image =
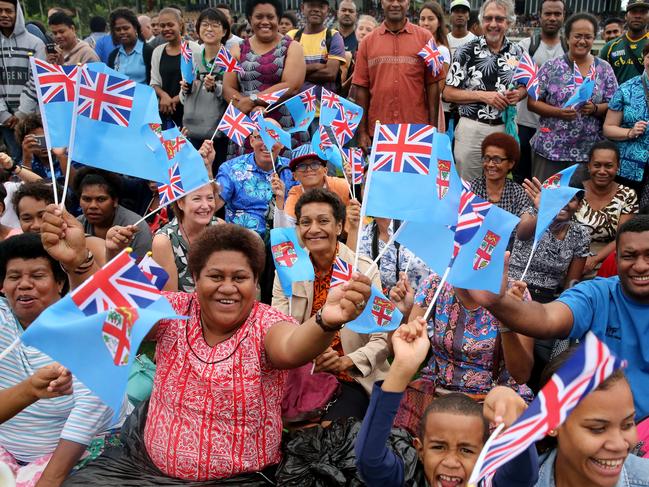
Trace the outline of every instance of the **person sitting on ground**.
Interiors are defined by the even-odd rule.
[[[424,319],[418,318],[402,326],[391,336],[395,358],[385,380],[375,383],[368,411],[364,419],[355,446],[356,462],[360,476],[368,487],[399,487],[405,485],[416,485],[405,480],[415,481],[417,485],[428,485],[438,487],[466,487],[467,483],[486,440],[489,435],[489,420],[497,423],[504,422],[507,426],[526,409],[526,405],[515,392],[503,387],[497,387],[491,390],[485,400],[484,409],[467,395],[456,393],[434,399],[423,415],[413,442],[416,455],[397,455],[386,443],[398,408],[408,384],[426,358],[430,348]],[[497,487],[533,487],[538,476],[538,458],[533,443],[528,449],[497,470],[492,486]],[[503,402],[502,389],[517,398]]]
[[[79,195],[81,207],[83,214],[77,218],[82,224],[87,235],[95,236],[101,239],[105,239],[110,228],[114,226],[124,227],[137,224],[137,230],[130,245],[138,258],[142,258],[147,252],[151,250],[152,240],[148,225],[143,221],[139,215],[119,205],[119,197],[121,190],[121,182],[119,176],[114,173],[89,167],[84,167],[78,171],[73,183],[73,189],[75,194]]]

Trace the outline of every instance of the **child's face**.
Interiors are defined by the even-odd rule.
[[[558,431],[558,451],[555,474],[555,482],[559,485],[559,476],[562,484],[571,482],[575,478],[582,479],[584,485],[603,487],[612,487],[618,483],[624,461],[638,440],[634,418],[635,413],[632,394],[628,383],[624,380],[618,380],[605,390],[597,390],[588,395],[575,409]]]
[[[470,416],[441,412],[434,412],[427,416],[424,435],[423,439],[415,439],[415,445],[418,451],[420,460],[423,464],[426,477],[431,487],[465,487],[479,454],[483,446],[484,426],[482,419],[476,416]]]

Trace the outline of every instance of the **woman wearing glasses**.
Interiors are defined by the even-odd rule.
[[[583,163],[576,176],[583,180],[586,174],[585,167],[590,147],[603,138],[602,131],[603,120],[608,109],[608,103],[617,89],[617,81],[610,65],[606,62],[593,56],[591,51],[598,28],[597,19],[588,13],[579,13],[570,17],[565,23],[565,34],[569,48],[567,54],[544,63],[538,71],[539,97],[537,101],[528,98],[528,109],[540,115],[539,129],[531,141],[533,152],[532,174],[541,181],[577,162]],[[571,98],[583,81],[588,78],[593,79],[595,84],[592,96],[587,101],[572,108],[564,108],[564,104]]]
[[[480,197],[521,218],[516,231],[517,237],[525,239],[533,236],[536,220],[533,214],[533,203],[529,198],[522,186],[507,177],[519,161],[520,157],[520,147],[514,138],[507,134],[498,132],[487,136],[482,143],[481,150],[483,170],[483,175],[471,181],[471,190]]]

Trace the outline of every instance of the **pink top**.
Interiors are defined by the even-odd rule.
[[[282,321],[295,323],[291,318],[264,303],[255,303],[247,321],[227,340],[211,348],[204,340],[200,322],[200,308],[196,294],[177,293],[164,293],[178,314],[191,316],[189,320],[162,320],[158,325],[156,354],[157,366],[144,434],[146,448],[155,465],[168,476],[182,479],[201,481],[230,477],[241,473],[258,471],[281,460],[280,444],[282,431],[281,402],[287,372],[273,367],[265,353],[264,340],[267,332],[273,324]]]

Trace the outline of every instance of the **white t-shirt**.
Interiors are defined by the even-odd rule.
[[[545,42],[541,41],[532,58],[539,68],[547,61],[563,55],[564,51],[560,41],[553,46],[549,46]],[[527,105],[527,98],[517,104],[517,123],[530,128],[538,128],[540,116],[528,110]],[[524,38],[518,43],[525,51],[529,51],[531,43],[531,38]]]
[[[473,33],[469,31],[465,37],[459,38],[454,37],[450,32],[447,34],[447,38],[450,50],[451,57],[453,56],[457,48],[469,42],[477,37]]]
[[[5,208],[5,212],[0,219],[0,223],[10,228],[20,228],[19,220],[14,210],[12,202],[13,196],[18,188],[22,183],[18,182],[9,181],[4,183],[7,195],[4,201]]]
[[[443,62],[450,65],[451,61],[451,55],[449,50],[446,46],[439,44],[437,47],[442,56]],[[450,104],[445,102],[442,102],[443,110],[447,112],[450,110]]]

